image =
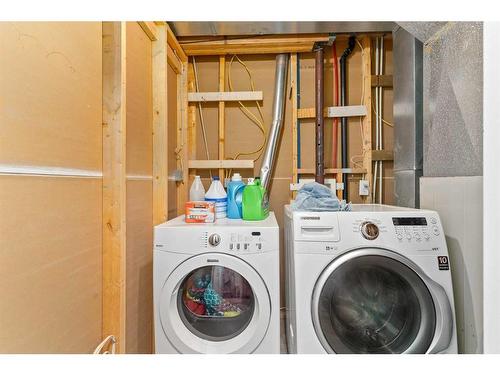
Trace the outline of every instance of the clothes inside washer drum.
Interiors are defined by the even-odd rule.
[[[430,309],[424,308],[424,304],[433,306],[432,298],[422,280],[409,268],[394,260],[378,256],[363,256],[346,262],[334,271],[324,286],[319,302],[319,320],[324,336],[335,353],[401,353],[407,351],[424,354],[432,341],[435,325],[435,315],[428,317]]]

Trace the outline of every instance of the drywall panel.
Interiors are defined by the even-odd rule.
[[[471,177],[424,177],[420,179],[420,200],[422,208],[435,210],[439,213],[442,223],[450,256],[451,269],[454,291],[458,336],[459,353],[483,353],[483,210],[482,176],[473,176]]]
[[[0,180],[0,325],[0,353],[91,353],[101,340],[102,292],[101,256],[102,232],[102,179],[80,178],[11,176],[1,175]]]
[[[0,94],[1,100],[0,123],[0,163],[5,164],[45,166],[72,168],[100,171],[102,158],[100,150],[102,126],[101,110],[102,102],[101,77],[101,39],[101,22],[1,22],[0,27]]]
[[[152,58],[152,44],[150,39],[144,32],[137,22],[127,22],[127,29],[127,108],[127,174],[138,175],[152,175],[152,170]]]
[[[152,250],[153,246],[152,219],[152,180],[127,180],[127,265],[126,280],[127,284],[126,295],[126,331],[127,335],[126,346],[126,353],[152,353],[152,319],[153,315],[152,294]]]
[[[177,83],[177,75],[170,65],[168,65],[167,76],[167,113],[168,135],[168,175],[172,176],[178,167],[176,154],[177,144],[177,92],[178,88]],[[168,218],[170,219],[177,216],[177,189],[176,182],[169,178],[168,185]]]
[[[126,241],[127,245],[126,258],[126,353],[152,353],[152,250],[153,246],[152,231],[153,226],[152,205],[152,68],[152,47],[150,39],[144,32],[137,22],[127,22],[127,29],[127,132],[126,157],[127,182],[126,205]]]

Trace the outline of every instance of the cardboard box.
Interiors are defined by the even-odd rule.
[[[199,201],[190,201],[185,203],[185,223],[211,223],[215,222],[215,205],[213,202]]]

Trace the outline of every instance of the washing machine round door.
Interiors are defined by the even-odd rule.
[[[399,254],[384,249],[359,249],[347,253],[334,260],[323,272],[317,281],[312,300],[312,315],[315,329],[319,339],[328,352],[337,353],[428,353],[432,347],[442,347],[451,340],[451,325],[445,321],[452,321],[451,310],[444,290],[426,276],[415,264]],[[437,330],[441,333],[439,338],[435,338]]]
[[[167,338],[180,353],[251,353],[256,349],[266,334],[270,322],[271,310],[270,298],[266,285],[254,268],[239,258],[227,254],[209,253],[190,258],[177,267],[168,277],[162,288],[160,306],[160,315],[162,327]]]

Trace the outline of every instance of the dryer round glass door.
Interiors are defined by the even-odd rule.
[[[436,315],[432,296],[422,279],[415,271],[399,259],[388,256],[370,254],[370,250],[347,253],[330,264],[319,278],[313,298],[313,318],[317,335],[327,351],[337,353],[426,353],[433,341],[436,324]]]
[[[178,292],[178,311],[186,327],[196,335],[211,341],[223,341],[238,336],[249,324],[253,316],[255,305],[255,298],[249,283],[242,275],[232,269],[221,266],[205,266],[194,270],[186,276],[182,282]]]
[[[227,254],[209,253],[192,257],[181,264],[169,275],[162,289],[160,299],[160,316],[162,327],[166,337],[180,353],[251,353],[256,349],[264,337],[270,322],[271,310],[270,298],[266,285],[255,269],[241,259]]]

